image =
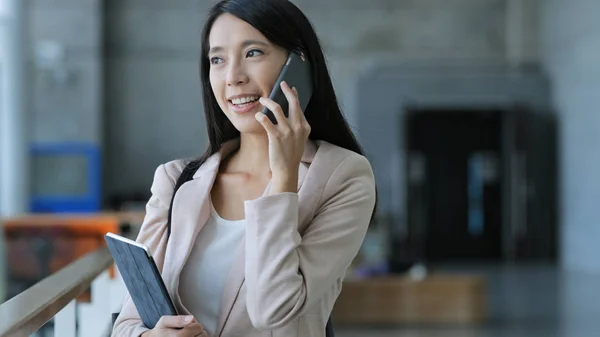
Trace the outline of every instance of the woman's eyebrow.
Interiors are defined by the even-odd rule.
[[[268,47],[268,43],[258,40],[246,40],[241,43],[242,47],[247,47],[251,45],[261,45],[265,47]],[[220,52],[224,50],[225,49],[221,46],[214,46],[210,48],[209,53],[210,54]]]

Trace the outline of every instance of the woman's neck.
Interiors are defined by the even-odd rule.
[[[266,134],[250,134],[242,133],[240,137],[240,146],[236,153],[233,154],[228,161],[225,168],[227,172],[243,172],[253,176],[263,176],[266,174],[270,175],[269,149],[268,142],[268,138]]]

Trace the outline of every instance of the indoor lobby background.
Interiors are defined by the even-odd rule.
[[[600,72],[600,0],[294,0],[312,22],[324,48],[338,98],[373,167],[379,192],[379,214],[354,262],[332,315],[336,337],[440,336],[597,336],[600,313]],[[154,171],[161,162],[201,155],[207,144],[198,71],[200,31],[213,0],[0,0],[0,303],[0,336],[107,336],[113,312],[118,311],[125,288],[104,247],[103,234],[110,230],[135,238],[149,194]]]

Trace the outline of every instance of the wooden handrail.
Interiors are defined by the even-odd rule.
[[[13,337],[28,336],[39,329],[69,303],[91,286],[92,281],[113,264],[113,259],[107,248],[103,247],[77,260],[66,267],[44,279],[8,301],[0,305],[0,337]]]

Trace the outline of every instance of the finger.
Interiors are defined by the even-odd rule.
[[[268,134],[276,135],[277,131],[276,127],[267,116],[261,112],[257,112],[255,116],[255,119],[261,124]]]
[[[302,113],[298,97],[297,90],[290,88],[287,82],[283,81],[282,80],[281,85],[282,91],[287,99],[289,108],[288,116],[289,120],[293,121],[295,123],[300,123],[301,119],[300,118],[303,113]]]
[[[281,106],[269,98],[263,97],[260,98],[260,103],[271,111],[275,117],[278,125],[282,126],[284,127],[288,125],[287,119],[283,113]]]
[[[188,326],[181,330],[175,331],[175,335],[178,337],[191,337],[202,336],[202,337],[206,336],[206,333],[203,327],[203,326],[196,322]]]
[[[283,111],[280,105],[271,99],[266,97],[261,97],[259,101],[262,105],[270,110],[273,114],[273,115],[276,119],[276,125],[284,125],[287,123],[287,119],[283,113]]]
[[[190,333],[190,336],[198,336],[203,334],[204,332],[205,334],[205,330],[201,324],[197,323],[193,324],[193,325],[186,327],[186,331],[187,329]]]
[[[200,333],[192,336],[195,337],[209,337],[207,332],[205,331],[203,331]]]
[[[159,328],[182,328],[194,322],[195,322],[195,318],[190,315],[186,316],[182,315],[175,316],[162,316],[159,320],[156,325]]]

